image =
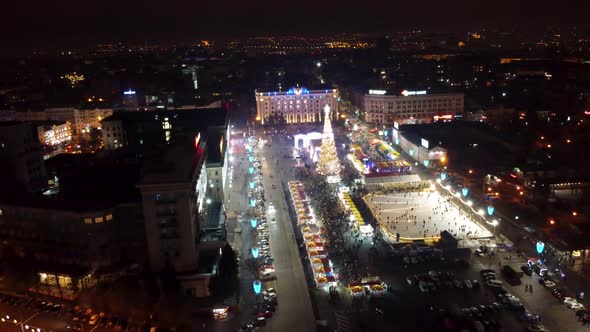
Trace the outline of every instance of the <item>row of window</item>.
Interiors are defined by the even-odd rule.
[[[87,224],[97,224],[102,223],[106,221],[111,221],[113,218],[112,214],[107,214],[109,215],[98,217],[92,218],[90,217],[84,218],[84,223]]]

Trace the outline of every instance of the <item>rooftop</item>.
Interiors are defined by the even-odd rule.
[[[200,172],[198,166],[202,164],[203,160],[202,156],[207,151],[203,148],[203,144],[199,144],[200,149],[196,149],[192,141],[178,143],[170,146],[157,156],[145,161],[139,185],[148,185],[170,183],[184,183],[192,181],[194,172]]]

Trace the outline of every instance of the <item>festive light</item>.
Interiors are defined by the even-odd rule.
[[[247,157],[249,158],[249,162],[252,163],[254,161],[254,157],[252,156]]]
[[[398,145],[400,144],[400,140],[399,139],[395,139],[395,144]]]
[[[540,241],[539,240],[536,244],[536,250],[538,254],[541,254],[544,250],[545,245],[544,242]]]
[[[447,176],[447,174],[445,173],[441,173],[440,175],[441,181],[442,181],[446,180]]]
[[[255,280],[253,283],[253,288],[256,295],[258,295],[260,293],[262,284],[261,283],[259,280]]]
[[[251,247],[251,252],[254,259],[258,258],[259,254],[259,249],[257,247],[253,247],[252,249]]]
[[[255,184],[255,182],[251,182],[253,181],[249,182],[249,186],[252,190],[254,188]]]
[[[414,155],[414,151],[415,150],[411,149],[409,151],[410,156],[413,156]]]
[[[429,163],[429,160],[424,160],[423,163],[425,167],[428,167]]]
[[[487,208],[487,212],[489,216],[492,216],[494,212],[495,208],[491,205],[490,204]]]
[[[249,173],[252,174],[254,173],[254,168],[253,167],[249,167]]]
[[[327,104],[324,108],[324,127],[323,131],[322,142],[319,159],[317,167],[317,172],[322,175],[331,176],[338,175],[340,172],[340,165],[335,144],[330,118],[330,108]]]
[[[469,190],[467,187],[463,187],[462,189],[462,193],[465,198],[468,194]]]
[[[253,217],[250,221],[252,228],[256,228],[257,224],[257,220],[254,218]]]
[[[255,199],[251,199],[250,202],[251,207],[254,207],[256,203],[256,200]]]

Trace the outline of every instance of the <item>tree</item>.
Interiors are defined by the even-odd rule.
[[[217,275],[211,280],[210,287],[211,292],[216,296],[222,297],[224,298],[232,295],[239,289],[237,256],[235,252],[228,243],[222,249],[222,255],[218,263],[219,271]]]
[[[333,175],[338,175],[340,172],[340,165],[334,140],[330,117],[330,107],[326,106],[324,109],[324,126],[321,149],[317,168],[317,172],[322,175],[330,176]]]

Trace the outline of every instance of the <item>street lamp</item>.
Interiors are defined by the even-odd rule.
[[[496,226],[500,225],[499,224],[499,222],[496,218],[495,220],[493,220],[491,224],[492,224],[494,231],[494,236],[496,236]]]

